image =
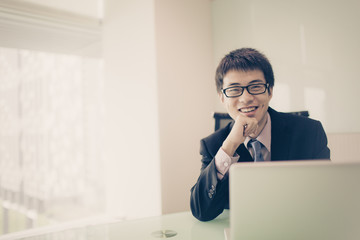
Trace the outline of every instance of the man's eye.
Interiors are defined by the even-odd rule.
[[[260,89],[262,87],[259,85],[258,85],[251,86],[251,89],[256,90],[256,89]]]
[[[252,85],[251,87],[250,85],[250,90],[253,91],[262,91],[264,87],[263,85]]]
[[[231,88],[233,89],[228,89],[229,94],[230,93],[234,93],[241,92],[241,88]]]

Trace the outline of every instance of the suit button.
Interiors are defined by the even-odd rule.
[[[212,197],[213,197],[211,193],[208,193],[209,198],[212,199]]]

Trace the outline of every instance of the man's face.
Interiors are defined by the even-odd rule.
[[[258,122],[260,129],[264,127],[266,122],[269,103],[272,97],[272,88],[269,88],[266,92],[258,95],[251,95],[245,88],[241,96],[232,98],[227,98],[222,92],[219,96],[221,101],[225,106],[230,116],[235,120],[239,114],[245,117],[249,117],[256,118]],[[247,72],[233,70],[228,72],[225,76],[223,80],[223,90],[229,87],[240,86],[244,87],[252,84],[259,84],[257,83],[267,84],[263,73],[261,70],[245,71]]]

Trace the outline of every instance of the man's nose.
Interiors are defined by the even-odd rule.
[[[247,90],[248,89],[244,89],[243,93],[239,98],[238,100],[243,103],[251,103],[254,99],[254,95],[250,94]]]

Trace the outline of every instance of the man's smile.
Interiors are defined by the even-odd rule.
[[[249,107],[244,107],[239,109],[240,112],[245,113],[249,113],[254,111],[259,107],[253,106]]]

